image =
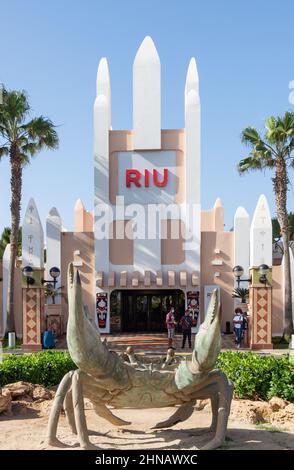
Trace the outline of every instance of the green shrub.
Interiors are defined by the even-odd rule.
[[[237,398],[270,400],[274,395],[289,401],[294,402],[294,368],[289,361],[288,356],[277,357],[273,356],[264,356],[250,352],[243,353],[228,351],[220,354],[217,363],[217,367],[223,370],[226,374],[228,378],[234,382],[234,393]]]
[[[47,351],[37,353],[22,355],[23,356],[9,355],[0,365],[0,386],[19,381],[25,381],[46,386],[50,386],[57,385],[68,371],[76,368],[68,352]]]
[[[234,382],[234,393],[236,398],[257,399],[268,400],[274,396],[280,397],[289,401],[294,402],[294,366],[290,364],[288,357],[263,356],[250,352],[238,352],[231,351],[220,353],[216,366],[224,371],[228,378]],[[68,352],[51,351],[41,352],[19,356],[13,355],[8,356],[0,365],[0,386],[22,380],[47,386],[57,385],[67,372],[76,368]]]

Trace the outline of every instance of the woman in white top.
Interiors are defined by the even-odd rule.
[[[233,324],[236,342],[237,343],[237,347],[239,350],[241,343],[242,336],[243,322],[243,313],[240,307],[235,309],[235,314],[233,318]]]

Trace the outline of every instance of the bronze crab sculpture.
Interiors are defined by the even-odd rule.
[[[90,400],[97,415],[117,426],[131,424],[114,415],[108,407],[117,408],[141,409],[171,407],[177,407],[175,413],[167,420],[157,424],[156,428],[170,427],[178,422],[188,419],[192,414],[197,399],[210,399],[212,408],[212,423],[208,430],[214,433],[213,437],[202,449],[215,449],[224,443],[233,390],[233,386],[222,371],[213,368],[221,348],[220,309],[219,294],[217,290],[213,292],[205,319],[201,325],[197,335],[191,361],[184,360],[177,364],[171,353],[166,361],[160,360],[153,364],[146,360],[139,360],[130,349],[125,357],[109,350],[106,342],[102,342],[99,333],[90,322],[85,314],[82,298],[82,289],[78,271],[74,272],[72,264],[70,264],[68,278],[69,317],[67,328],[67,343],[70,354],[78,369],[66,374],[58,387],[49,418],[47,439],[48,444],[58,446],[63,444],[57,439],[57,429],[60,412],[64,408],[69,425],[73,433],[78,435],[80,446],[85,449],[98,448],[90,443],[84,409],[84,397]]]

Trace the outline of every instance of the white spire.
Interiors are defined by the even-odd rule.
[[[107,60],[104,56],[100,61],[98,67],[97,73],[96,88],[96,96],[103,95],[106,97],[108,107],[109,127],[110,129],[111,127],[111,94],[110,77],[108,64]]]
[[[160,59],[153,41],[150,36],[146,36],[140,46],[135,57],[133,65],[133,114],[134,146],[135,149],[161,149],[161,84]]]
[[[272,224],[269,206],[265,195],[261,195],[257,203],[253,217],[250,230],[250,267],[257,267],[262,264],[267,264],[270,268],[272,265]]]
[[[44,264],[44,237],[43,230],[41,222],[37,208],[35,202],[32,197],[29,201],[26,211],[22,227],[22,266],[27,266],[28,265],[37,268],[43,268]]]
[[[249,257],[250,235],[250,222],[249,215],[244,207],[239,206],[235,212],[234,221],[234,266],[239,265],[243,267],[244,271],[244,278],[248,279],[249,273]]]
[[[185,107],[188,95],[191,90],[194,90],[197,94],[198,96],[199,92],[199,78],[197,68],[196,61],[194,57],[193,56],[190,60],[188,68],[186,77],[185,90]]]

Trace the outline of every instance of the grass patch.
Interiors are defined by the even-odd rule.
[[[263,430],[274,433],[279,433],[287,431],[287,429],[283,428],[283,429],[273,425],[265,423],[259,423],[261,424],[257,424],[256,427],[259,430]]]

